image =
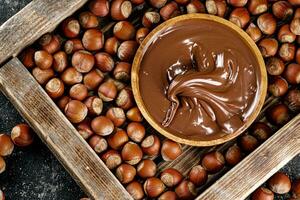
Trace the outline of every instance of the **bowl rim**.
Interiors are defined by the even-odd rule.
[[[267,74],[264,61],[260,51],[255,43],[245,31],[233,23],[225,19],[213,15],[196,13],[198,14],[187,14],[176,17],[166,21],[161,24],[151,31],[146,37],[140,45],[136,53],[132,64],[131,75],[131,84],[134,97],[137,105],[142,114],[148,123],[157,131],[161,134],[170,139],[177,142],[193,146],[205,147],[206,146],[212,146],[224,143],[237,137],[245,131],[255,120],[259,114],[264,104],[267,92]],[[161,31],[181,21],[187,20],[192,19],[206,20],[216,22],[222,24],[234,31],[241,36],[241,38],[249,48],[255,56],[257,60],[261,74],[260,92],[258,101],[255,106],[254,110],[241,127],[234,132],[230,134],[225,135],[219,138],[211,140],[196,140],[184,138],[179,137],[164,129],[153,119],[151,115],[146,108],[141,96],[139,84],[139,76],[140,64],[143,58],[144,53],[147,49],[150,44],[148,44],[150,40],[154,37]]]

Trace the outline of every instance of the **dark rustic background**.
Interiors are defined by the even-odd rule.
[[[37,137],[33,145],[25,149],[16,148],[12,156],[7,158],[7,171],[3,174],[0,175],[0,188],[4,191],[7,196],[7,200],[21,200],[30,199],[34,200],[38,199],[45,200],[79,200],[79,198],[84,196],[84,194],[55,158],[41,141]],[[23,122],[23,120],[6,98],[0,92],[0,132],[9,133],[12,127],[18,123]],[[0,25],[29,3],[32,0],[0,0]],[[283,170],[293,177],[300,177],[300,156],[291,161]],[[283,197],[279,199],[284,199]]]

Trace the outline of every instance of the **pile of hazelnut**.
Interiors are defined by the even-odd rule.
[[[300,5],[300,0],[279,1],[273,0],[178,0],[171,1],[163,0],[91,0],[83,9],[74,15],[65,19],[53,33],[48,33],[41,37],[37,43],[25,49],[20,56],[22,62],[34,76],[38,83],[44,87],[48,95],[54,100],[65,115],[74,125],[80,134],[100,157],[106,165],[117,177],[134,199],[141,199],[145,197],[162,199],[192,199],[197,195],[198,189],[206,183],[210,175],[220,172],[226,165],[231,166],[235,165],[247,154],[253,151],[257,146],[268,138],[275,130],[283,125],[300,110],[300,91],[298,87],[300,80],[300,8],[295,8]],[[269,77],[269,95],[278,101],[269,107],[264,118],[259,122],[254,123],[245,135],[241,136],[230,148],[223,151],[212,151],[203,156],[200,163],[195,163],[186,177],[179,170],[172,168],[162,170],[158,169],[157,163],[173,161],[183,153],[181,144],[163,138],[159,135],[152,131],[148,131],[148,127],[134,101],[130,83],[131,62],[139,45],[151,30],[164,21],[176,16],[187,13],[206,13],[226,18],[238,26],[244,29],[257,44],[266,62],[266,67]]]
[[[272,176],[267,182],[266,187],[261,187],[256,190],[251,196],[251,200],[273,200],[275,195],[273,194],[280,195],[287,194],[291,191],[291,197],[287,200],[295,200],[300,199],[300,179],[296,180],[292,182],[290,179],[288,175],[282,172],[278,172]]]
[[[10,135],[2,133],[0,133],[0,174],[4,173],[6,169],[6,165],[5,158],[6,157],[12,154],[15,146],[23,148],[28,146],[32,144],[34,139],[34,135],[30,127],[26,124],[19,124],[14,127],[13,128]],[[5,196],[3,192],[0,188],[0,200],[5,200]]]

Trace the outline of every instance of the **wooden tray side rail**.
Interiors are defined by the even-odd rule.
[[[93,199],[132,199],[125,189],[105,165],[98,156],[89,146],[50,98],[41,86],[36,81],[17,58],[14,58],[0,69],[0,89],[9,99],[24,118],[30,125],[68,171],[86,193]]]

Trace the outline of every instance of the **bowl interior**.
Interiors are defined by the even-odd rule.
[[[259,50],[253,40],[241,29],[232,23],[222,18],[210,15],[202,14],[187,14],[189,15],[184,15],[174,18],[163,23],[154,29],[144,40],[140,46],[135,56],[132,67],[132,78],[131,80],[134,97],[140,110],[142,114],[152,127],[156,129],[160,133],[168,138],[181,143],[196,146],[210,146],[220,144],[230,140],[236,137],[242,133],[255,119],[259,113],[263,105],[267,91],[267,76],[263,59]],[[161,33],[167,30],[171,27],[176,26],[177,23],[183,22],[186,20],[190,20],[195,18],[200,23],[204,21],[209,21],[223,25],[235,32],[246,45],[254,56],[258,65],[259,75],[259,81],[257,97],[250,116],[246,118],[242,126],[231,134],[226,134],[219,137],[213,138],[200,138],[186,137],[183,135],[179,135],[169,130],[167,130],[158,123],[152,116],[150,112],[146,107],[141,94],[140,85],[140,81],[141,81],[139,76],[141,63],[145,54],[148,48],[156,39]]]

